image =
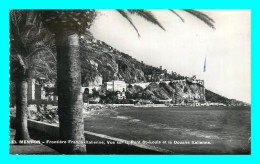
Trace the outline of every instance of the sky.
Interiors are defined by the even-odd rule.
[[[94,37],[107,43],[120,51],[128,54],[140,61],[153,66],[157,67],[161,66],[169,71],[173,71],[185,76],[191,76],[196,75],[198,79],[204,80],[206,88],[226,97],[243,101],[249,103],[251,102],[251,10],[200,10],[209,16],[214,19],[216,29],[211,28],[195,17],[181,10],[175,10],[184,18],[185,22],[182,22],[178,17],[167,10],[151,10],[166,30],[165,32],[157,26],[135,15],[131,16],[133,22],[138,29],[141,36],[139,37],[127,20],[114,10],[100,10],[98,15],[90,30]],[[206,72],[203,72],[204,61],[206,57]]]

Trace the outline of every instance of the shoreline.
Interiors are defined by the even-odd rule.
[[[245,106],[230,106],[216,105],[212,105],[208,106],[204,105],[198,106],[200,105],[196,106],[182,105],[175,105],[171,104],[167,105],[163,104],[151,104],[143,105],[127,104],[87,104],[83,106],[88,107],[92,107],[99,106],[104,107],[102,106],[110,107],[108,106],[117,107],[136,107],[134,108],[143,107],[150,107],[155,108],[155,107],[172,108],[187,107],[187,108],[191,107],[195,108],[200,107],[251,107],[251,105]]]

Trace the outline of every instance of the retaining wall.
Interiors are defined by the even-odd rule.
[[[86,141],[103,141],[105,144],[86,144],[87,150],[87,154],[173,154],[173,152],[150,145],[140,144],[136,144],[134,143],[130,144],[129,141],[122,139],[109,136],[102,134],[94,133],[89,131],[85,131],[85,137]],[[28,124],[29,132],[32,138],[36,140],[38,139],[42,141],[51,140],[55,140],[59,139],[59,129],[58,125],[50,124],[33,120],[28,119]],[[10,116],[10,126],[14,128],[15,122],[15,118],[14,116]],[[59,151],[60,148],[54,145],[51,145],[45,144]],[[116,143],[114,144],[107,144],[109,142],[108,141]],[[122,144],[117,144],[117,143],[121,143]]]

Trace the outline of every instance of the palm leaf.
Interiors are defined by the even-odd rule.
[[[27,27],[29,25],[35,25],[36,23],[37,16],[37,12],[34,10],[28,10],[27,13],[26,19],[26,23]]]
[[[39,53],[44,51],[51,55],[54,61],[56,62],[57,60],[55,55],[51,50],[49,47],[43,46],[45,47],[41,47],[37,48],[27,56],[26,55],[26,59],[27,59],[33,56],[38,54]]]
[[[136,14],[140,16],[149,22],[153,23],[153,24],[157,25],[162,29],[165,31],[165,29],[160,23],[157,19],[152,13],[153,12],[151,12],[147,10],[127,10],[132,14]]]
[[[38,15],[36,11],[26,10],[11,10],[10,13],[10,65],[13,65],[14,69],[18,67],[17,64],[21,65],[20,59],[24,59],[24,64],[28,70],[29,76],[37,76],[37,74],[54,76],[56,72],[55,68],[56,59],[55,48],[53,48],[54,44],[54,37],[46,28],[41,26],[41,22]],[[15,71],[12,71],[12,76],[16,76]],[[21,57],[19,58],[18,53]]]
[[[190,10],[192,9],[186,10],[188,9],[184,10],[186,12],[196,17],[205,23],[210,27],[214,29],[215,29],[215,26],[213,25],[214,21],[214,20],[205,14],[201,12],[196,10]]]
[[[139,38],[140,36],[140,35],[138,30],[134,24],[133,23],[127,12],[126,12],[123,10],[115,10],[117,11],[131,24],[137,33]]]
[[[184,21],[184,19],[175,11],[171,9],[168,10],[170,11],[176,15],[176,16],[180,18],[183,23]]]

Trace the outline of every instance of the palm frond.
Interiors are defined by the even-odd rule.
[[[205,23],[210,27],[214,29],[215,29],[215,27],[213,23],[214,23],[214,20],[205,14],[199,11],[190,9],[185,9],[184,11],[196,17]]]
[[[115,10],[117,11],[131,24],[137,33],[139,38],[140,36],[140,35],[138,30],[134,24],[133,23],[127,12],[126,12],[123,10]]]
[[[176,15],[178,17],[179,17],[182,22],[184,22],[184,19],[175,11],[171,9],[168,10],[170,11]]]
[[[36,23],[37,15],[37,11],[33,10],[28,10],[27,13],[26,19],[26,23],[27,27],[29,25],[35,25]]]
[[[160,23],[157,19],[152,13],[153,12],[151,12],[147,10],[127,10],[132,14],[136,14],[140,16],[149,22],[153,23],[153,24],[157,25],[162,29],[165,31],[165,29]]]
[[[56,62],[56,60],[57,62],[56,57],[52,51],[47,47],[41,47],[37,48],[27,56],[26,57],[27,60],[29,58],[36,55],[41,52],[46,52],[52,56],[54,61]]]
[[[36,29],[36,27],[35,26],[27,25],[29,26],[25,26],[22,30],[21,28],[21,34],[19,34],[25,38],[28,38],[32,32],[32,31]]]
[[[23,22],[25,22],[25,18],[26,12],[23,10],[10,10],[9,16],[10,20],[10,33],[12,34],[19,35],[20,33],[20,28],[23,28]]]

